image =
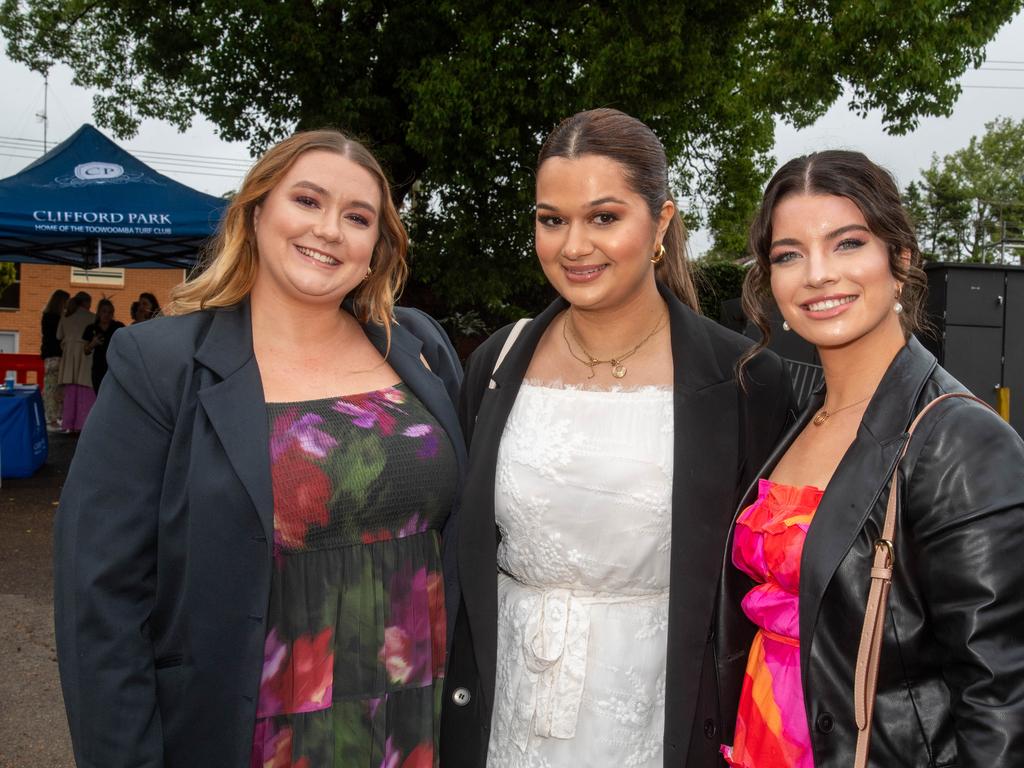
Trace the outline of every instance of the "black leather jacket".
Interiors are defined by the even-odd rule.
[[[941,403],[921,422],[901,468],[901,495],[895,545],[895,568],[882,654],[870,757],[871,766],[963,766],[992,768],[1024,766],[1024,442],[1006,423],[978,403],[958,398]],[[854,669],[868,588],[871,550],[881,528],[891,472],[913,416],[939,393],[965,391],[913,337],[894,360],[869,405],[855,439],[828,486],[809,529],[802,557],[800,580],[800,647],[804,697],[816,766],[850,766],[857,736],[853,708]],[[723,571],[714,645],[718,667],[723,743],[731,743],[735,714],[753,628],[740,611],[739,600],[752,584],[730,561]],[[823,401],[820,393],[762,470],[765,477]]]

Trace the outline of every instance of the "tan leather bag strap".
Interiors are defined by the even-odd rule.
[[[867,768],[873,710],[876,692],[881,648],[884,631],[888,596],[895,562],[894,544],[897,502],[899,494],[898,481],[900,464],[907,451],[915,429],[924,416],[938,403],[951,398],[962,398],[974,400],[990,408],[987,403],[968,393],[948,393],[935,398],[920,411],[909,427],[908,434],[893,471],[881,537],[875,542],[870,587],[855,668],[854,711],[858,732],[854,768]]]

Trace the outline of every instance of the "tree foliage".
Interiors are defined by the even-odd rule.
[[[1024,262],[1024,121],[1001,118],[986,124],[985,135],[971,138],[968,146],[941,158],[933,156],[930,167],[922,171],[922,181],[909,184],[903,196],[916,224],[922,249],[927,257],[944,261],[990,262],[1003,260]]]
[[[742,253],[747,221],[773,162],[770,154],[777,120],[807,126],[848,91],[854,111],[880,110],[888,131],[912,130],[919,116],[948,114],[960,92],[955,80],[970,66],[980,63],[984,44],[1020,9],[1023,0],[847,0],[843,3],[802,0],[709,0],[512,3],[505,0],[424,3],[405,0],[188,0],[168,3],[128,0],[2,0],[0,23],[11,57],[44,71],[55,60],[71,65],[78,84],[97,89],[95,120],[122,136],[131,135],[143,117],[160,118],[185,128],[197,113],[208,117],[226,139],[247,140],[255,153],[297,128],[337,125],[367,140],[396,181],[396,197],[405,203],[413,237],[413,268],[420,291],[427,285],[452,309],[473,304],[510,316],[542,298],[543,280],[533,262],[531,212],[534,160],[542,137],[564,116],[595,106],[614,106],[643,119],[659,134],[673,163],[672,184],[683,200],[687,224],[709,226],[719,250]]]
[[[718,320],[722,313],[722,303],[730,299],[740,298],[742,291],[742,287],[747,268],[734,260],[706,257],[693,262],[693,272],[699,295],[701,311],[707,317]]]
[[[0,262],[0,297],[5,292],[8,287],[16,282],[17,278],[16,265],[9,262]]]

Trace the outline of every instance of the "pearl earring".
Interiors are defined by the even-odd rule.
[[[783,330],[786,331],[790,331],[791,329],[787,321],[784,320],[782,326]]]
[[[897,314],[901,314],[904,309],[902,304],[898,301],[896,301],[893,306],[893,311]]]

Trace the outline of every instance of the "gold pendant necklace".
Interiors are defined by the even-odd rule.
[[[871,395],[842,407],[829,411],[823,406],[813,418],[812,423],[816,426],[821,426],[827,422],[830,417],[837,413],[860,404],[870,399]]]
[[[571,309],[566,314],[562,327],[562,334],[568,350],[573,358],[590,368],[590,378],[594,378],[596,365],[610,364],[612,376],[621,380],[629,371],[623,362],[634,354],[650,339],[661,330],[667,320],[667,312],[660,318],[654,329],[643,338],[639,343],[626,353],[604,360],[594,357],[582,344],[572,322]],[[577,355],[569,339],[567,333],[571,335],[577,345],[586,357],[585,359]]]

